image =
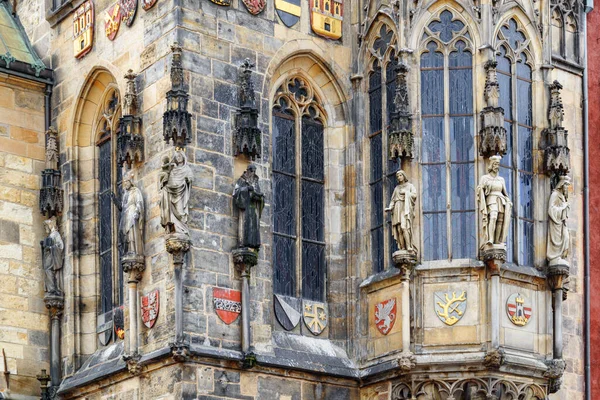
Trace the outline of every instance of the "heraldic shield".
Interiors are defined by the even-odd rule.
[[[386,335],[390,332],[394,325],[396,320],[397,312],[397,303],[396,298],[393,298],[380,302],[375,305],[375,324],[380,333]]]
[[[277,320],[284,329],[289,331],[295,328],[301,320],[301,314],[300,310],[301,306],[301,300],[293,297],[285,296],[276,294],[274,297],[274,309]]]
[[[113,327],[113,311],[111,310],[103,314],[98,315],[97,320],[98,325],[97,326],[97,332],[100,344],[104,346],[108,344],[111,339],[112,335]]]
[[[275,0],[275,8],[278,15],[281,20],[286,27],[291,27],[297,23],[300,19],[301,11],[300,0]]]
[[[241,292],[236,290],[213,287],[213,304],[216,313],[223,322],[228,325],[235,321],[241,313],[242,309],[241,300]]]
[[[262,12],[264,9],[266,5],[266,0],[242,0],[247,9],[252,15],[256,15]]]
[[[130,27],[133,23],[137,12],[138,4],[138,0],[119,0],[121,11],[121,20],[126,26]]]
[[[512,323],[518,326],[524,326],[528,323],[531,318],[532,314],[532,308],[527,298],[523,294],[519,293],[513,293],[508,297],[506,307],[507,312],[508,316]]]
[[[122,16],[121,12],[121,8],[119,3],[115,4],[106,11],[104,19],[105,27],[105,34],[110,41],[114,40],[119,30]]]
[[[303,300],[303,319],[306,326],[313,335],[317,336],[321,334],[327,326],[328,320],[328,315],[327,306],[325,303],[306,300]]]
[[[434,306],[436,314],[441,321],[445,324],[451,326],[455,324],[463,317],[466,310],[467,302],[467,294],[464,290],[457,296],[456,292],[434,292]]]
[[[141,306],[142,320],[144,324],[147,328],[152,328],[156,322],[159,312],[160,305],[159,300],[159,291],[160,290],[156,289],[143,296],[141,300]]]

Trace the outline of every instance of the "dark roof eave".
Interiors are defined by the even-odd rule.
[[[44,68],[37,70],[30,64],[15,60],[8,63],[0,57],[0,72],[1,72],[16,76],[33,81],[50,85],[54,85],[54,73],[52,69]]]

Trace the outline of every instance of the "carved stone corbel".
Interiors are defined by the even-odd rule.
[[[496,73],[497,61],[489,60],[485,65],[486,74],[485,93],[486,107],[480,112],[481,124],[482,127],[479,132],[480,138],[479,152],[481,156],[488,158],[497,154],[504,155],[507,150],[507,134],[504,125],[504,112],[503,108],[499,106],[499,86]]]
[[[483,363],[486,368],[491,369],[498,369],[504,362],[504,351],[501,349],[494,349],[487,352],[484,357]]]
[[[141,374],[143,367],[140,363],[141,357],[140,353],[135,352],[130,355],[124,355],[123,358],[127,365],[129,373],[134,376]]]
[[[58,168],[59,160],[58,133],[55,128],[51,127],[46,131],[46,149],[45,153],[46,161],[45,169],[42,172],[42,185],[40,190],[39,207],[41,213],[49,218],[57,215],[61,213],[63,208],[63,191],[60,185],[61,175]]]
[[[184,77],[182,63],[182,48],[175,42],[171,47],[173,53],[171,67],[171,75],[170,73],[172,88],[166,93],[167,103],[166,110],[163,116],[163,133],[164,139],[168,144],[171,140],[177,148],[182,148],[191,141],[192,132],[191,127],[191,114],[187,111],[189,98],[187,91],[184,86]]]
[[[560,93],[563,87],[558,81],[554,81],[550,86],[549,128],[545,129],[542,134],[546,141],[546,147],[544,153],[544,169],[547,174],[555,178],[568,174],[570,167],[570,150],[568,146],[568,131],[562,126],[564,119],[564,109]]]
[[[389,156],[392,160],[397,158],[406,159],[413,159],[413,153],[414,141],[412,129],[412,117],[410,112],[410,108],[407,78],[408,78],[409,68],[406,63],[400,61],[396,67],[396,88],[394,100],[394,110],[391,114],[390,131],[388,140]]]
[[[233,147],[234,155],[244,154],[253,160],[261,155],[261,131],[258,127],[258,115],[259,111],[256,102],[254,87],[252,79],[252,70],[255,66],[247,58],[239,68],[239,97],[240,107],[236,114],[236,128],[233,135]]]
[[[119,124],[119,130],[117,136],[117,160],[119,167],[126,163],[130,169],[133,162],[143,162],[144,158],[144,139],[141,133],[141,118],[137,115],[138,111],[138,101],[135,86],[135,80],[136,76],[130,68],[125,76],[126,82],[126,91],[123,98],[123,115],[120,119]]]

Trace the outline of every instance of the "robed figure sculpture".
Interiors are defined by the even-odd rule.
[[[567,176],[561,176],[557,184],[550,197],[548,208],[548,229],[547,252],[547,258],[550,265],[568,265],[566,258],[569,253],[570,235],[567,227],[567,223],[570,206],[568,202],[568,191],[571,184],[571,179]]]
[[[402,169],[396,172],[397,185],[394,189],[390,203],[388,207],[384,210],[392,213],[392,232],[399,249],[412,253],[416,253],[416,248],[413,236],[413,225],[417,195],[414,185],[409,182],[406,174]]]
[[[246,247],[256,249],[260,248],[261,243],[260,236],[260,220],[264,204],[264,195],[261,191],[259,185],[259,179],[256,173],[256,167],[250,164],[247,169],[238,180],[234,189],[233,196],[235,204],[239,211],[239,236],[238,243],[239,247]]]
[[[62,281],[62,275],[64,255],[64,244],[60,234],[57,229],[55,216],[43,222],[48,235],[44,240],[40,242],[42,250],[42,258],[45,277],[45,291],[47,295],[59,296],[63,296]]]
[[[181,150],[176,150],[171,160],[164,158],[162,170],[159,176],[161,223],[167,233],[179,233],[187,235],[190,233],[187,225],[189,212],[189,202],[193,175],[191,169],[187,163],[185,153]]]
[[[504,178],[499,176],[500,156],[492,156],[489,161],[488,174],[482,176],[477,189],[478,208],[480,221],[480,241],[481,247],[505,244],[509,229],[511,215],[512,203],[507,192]]]
[[[133,172],[128,172],[123,179],[123,194],[120,205],[117,206],[121,213],[120,224],[120,244],[122,247],[122,253],[124,258],[135,259],[143,258],[143,251],[144,201],[141,191],[133,184]]]

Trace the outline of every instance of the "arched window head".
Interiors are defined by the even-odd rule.
[[[534,258],[533,181],[534,170],[533,165],[533,153],[534,149],[533,134],[532,63],[527,38],[515,19],[510,19],[501,29],[498,35],[497,72],[500,94],[500,105],[504,110],[505,126],[507,133],[507,152],[501,160],[500,175],[504,177],[509,195],[511,195],[515,210],[507,241],[507,261],[532,267]]]
[[[116,144],[117,131],[121,114],[120,99],[118,91],[110,86],[105,92],[97,114],[95,129],[97,152],[97,173],[98,185],[97,228],[100,283],[100,314],[111,311],[116,306],[123,303],[123,274],[119,264],[120,254],[114,249],[118,249],[118,222],[119,214],[113,204],[113,194],[119,194],[122,177],[121,169],[116,165]]]
[[[274,293],[320,301],[325,301],[326,268],[325,239],[324,132],[325,116],[320,100],[306,80],[300,76],[295,76],[286,80],[277,90],[272,111],[272,163],[273,187],[273,287]]]
[[[562,15],[558,9],[555,9],[552,14],[551,28],[552,46],[552,50],[553,54],[560,55],[564,55],[564,50],[563,19]]]
[[[440,260],[476,257],[476,237],[474,192],[475,188],[474,112],[473,107],[473,48],[467,26],[448,10],[444,10],[426,28],[421,42],[420,69],[422,133],[421,160],[422,175],[423,245],[422,255],[425,260]]]
[[[551,0],[552,30],[552,52],[554,57],[572,62],[579,63],[579,21],[581,13],[581,3],[576,0]]]

